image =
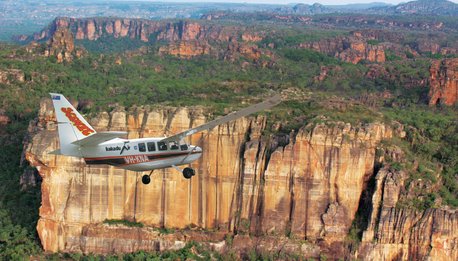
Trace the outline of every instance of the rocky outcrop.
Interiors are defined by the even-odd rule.
[[[159,53],[162,54],[168,54],[184,58],[191,58],[195,56],[201,56],[199,55],[209,54],[211,49],[211,46],[207,44],[206,43],[202,44],[196,41],[184,41],[182,42],[170,44],[166,46],[161,46],[159,49]]]
[[[11,121],[11,120],[6,114],[4,110],[0,109],[0,125],[6,125],[10,123]]]
[[[315,42],[303,43],[298,46],[301,48],[305,48],[310,49],[333,56],[347,62],[356,64],[363,60],[371,62],[383,63],[386,59],[384,46],[380,45],[373,45],[368,43],[369,38],[365,38],[359,33],[354,33],[353,36],[325,39]]]
[[[51,39],[51,46],[55,41],[59,47],[65,46],[65,50],[73,48],[73,41],[70,40],[72,33],[76,40],[85,40],[96,41],[104,37],[123,38],[128,38],[142,41],[146,43],[160,43],[159,53],[172,55],[184,58],[189,58],[201,55],[209,54],[223,59],[227,56],[234,56],[241,55],[249,59],[258,58],[262,52],[254,43],[263,40],[263,33],[256,32],[252,32],[246,28],[241,28],[233,26],[223,26],[191,21],[179,21],[175,22],[163,21],[156,21],[141,19],[101,18],[87,18],[83,19],[67,18],[56,18],[46,29],[41,32],[34,35],[33,40],[37,41]],[[66,60],[64,51],[61,58]],[[226,54],[228,50],[237,53],[232,53]],[[237,48],[232,48],[235,42]]]
[[[121,232],[126,228],[110,228],[110,233],[86,232],[107,219],[123,219],[144,223],[147,227],[184,228],[192,226],[221,233],[247,234],[260,238],[270,235],[279,238],[285,235],[310,242],[321,241],[326,245],[341,244],[351,225],[358,207],[361,194],[373,172],[376,145],[381,139],[393,137],[393,131],[381,123],[357,127],[341,123],[310,125],[291,137],[290,141],[273,137],[268,138],[260,136],[266,125],[266,119],[262,117],[241,119],[219,127],[210,132],[194,136],[190,142],[197,145],[201,138],[204,156],[193,165],[198,174],[191,180],[185,180],[175,169],[156,170],[151,184],[144,186],[140,180],[142,174],[101,165],[89,166],[79,159],[47,154],[58,147],[56,126],[50,100],[41,105],[38,120],[30,124],[31,137],[24,156],[38,171],[42,179],[42,202],[37,229],[44,249],[48,251],[77,251],[105,253],[111,251],[110,242],[130,233]],[[110,113],[101,113],[90,121],[97,130],[128,130],[130,138],[162,135],[178,132],[206,121],[202,109],[187,109],[163,108],[159,109],[137,108],[129,111],[117,109]],[[131,244],[118,251],[152,250],[157,248],[147,237],[133,229],[128,240],[119,244]]]
[[[353,27],[360,28],[363,23],[365,27],[374,28],[386,28],[391,30],[400,28],[412,30],[413,29],[419,30],[434,31],[444,31],[449,30],[456,31],[453,25],[447,25],[440,21],[425,21],[421,19],[415,19],[415,16],[411,19],[399,19],[395,17],[384,16],[374,15],[357,14],[347,15],[344,14],[340,15],[332,15],[320,16],[314,17],[313,22],[327,25],[342,26]]]
[[[75,48],[74,45],[73,36],[67,28],[63,27],[59,27],[54,33],[52,37],[49,41],[48,48],[45,52],[45,56],[56,56],[58,64],[64,61],[71,62],[73,58],[73,52]]]
[[[13,82],[16,82],[21,83],[25,82],[25,76],[24,72],[18,69],[4,69],[0,70],[0,83],[3,84],[9,84]]]
[[[423,72],[419,70],[414,74],[407,75],[403,71],[398,69],[395,65],[391,64],[371,64],[367,66],[367,71],[365,75],[366,78],[374,80],[376,79],[380,79],[394,85],[402,86],[407,89],[420,88],[427,88],[429,76],[424,74]],[[415,64],[405,63],[407,67],[408,66],[415,70]]]
[[[429,105],[432,106],[439,104],[444,104],[450,106],[454,105],[458,99],[458,58],[449,59],[439,60],[433,61],[430,70],[430,82],[429,101]]]
[[[457,245],[458,239],[458,214],[455,210],[441,209],[430,209],[423,211],[398,208],[397,204],[404,188],[407,175],[401,171],[394,171],[389,168],[383,168],[378,173],[376,177],[375,188],[371,203],[372,209],[369,220],[368,228],[364,231],[361,245],[357,254],[359,258],[363,258],[367,260],[458,260],[458,255]]]
[[[310,49],[333,56],[347,62],[356,63],[364,60],[375,63],[382,63],[386,61],[387,57],[386,52],[389,50],[390,54],[405,59],[409,59],[420,56],[421,54],[425,55],[438,54],[447,55],[456,54],[458,47],[454,43],[446,47],[442,46],[440,42],[444,42],[443,35],[439,34],[428,37],[424,36],[419,36],[417,40],[408,44],[410,45],[405,44],[406,41],[405,36],[397,32],[390,32],[382,30],[370,30],[362,30],[354,31],[348,36],[339,36],[332,38],[323,39],[318,41],[302,43],[298,47]]]

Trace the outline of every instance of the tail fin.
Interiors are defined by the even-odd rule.
[[[58,129],[60,145],[60,154],[65,155],[81,157],[79,150],[77,145],[71,144],[73,142],[83,139],[96,133],[96,132],[89,124],[68,101],[62,94],[50,93],[53,103],[55,111],[58,124]]]

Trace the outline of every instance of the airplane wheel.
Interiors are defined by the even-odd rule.
[[[150,183],[151,179],[149,175],[143,175],[142,178],[142,183],[145,184],[145,185]]]
[[[195,175],[195,170],[191,168],[187,167],[188,168],[183,169],[183,174],[184,178],[189,179],[193,176]]]

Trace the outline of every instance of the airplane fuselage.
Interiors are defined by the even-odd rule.
[[[133,171],[152,171],[147,175],[143,175],[141,180],[143,184],[149,184],[153,170],[158,169],[173,167],[182,173],[185,179],[189,179],[196,174],[194,169],[189,166],[181,169],[176,166],[188,164],[200,158],[202,154],[202,148],[181,143],[188,136],[204,131],[208,131],[218,126],[265,109],[269,109],[281,102],[281,95],[276,95],[263,102],[249,106],[241,110],[216,119],[207,123],[175,134],[169,137],[130,139],[122,139],[129,134],[125,131],[113,131],[97,132],[61,93],[50,93],[55,111],[58,129],[60,148],[48,153],[56,155],[62,155],[83,158],[87,164],[106,164]]]
[[[193,145],[181,144],[174,142],[161,142],[162,138],[121,139],[122,138],[118,138],[93,146],[80,147],[81,157],[85,159],[86,164],[106,164],[133,171],[145,171],[166,168],[173,166],[177,166],[191,163],[201,157],[202,153],[202,149]]]

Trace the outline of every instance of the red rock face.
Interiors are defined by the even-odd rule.
[[[140,222],[150,227],[185,228],[191,225],[224,233],[236,231],[260,236],[289,234],[292,238],[306,239],[311,241],[322,240],[330,244],[341,243],[351,225],[359,204],[359,200],[366,181],[373,171],[376,145],[381,139],[392,137],[393,131],[382,124],[374,124],[363,127],[353,127],[349,124],[339,123],[333,126],[322,124],[312,126],[310,131],[303,130],[298,133],[294,142],[284,147],[270,147],[279,142],[274,139],[267,143],[259,137],[266,125],[266,118],[245,118],[214,129],[203,139],[202,146],[205,156],[193,164],[199,174],[190,181],[185,179],[174,168],[156,171],[150,185],[144,186],[139,180],[142,174],[100,165],[87,167],[80,159],[47,154],[58,146],[56,126],[52,121],[52,107],[49,101],[42,104],[38,121],[29,128],[35,130],[25,154],[31,165],[36,167],[43,179],[40,218],[37,229],[44,249],[48,251],[75,251],[84,249],[90,252],[105,253],[110,251],[109,243],[101,245],[96,242],[113,242],[117,238],[116,227],[106,233],[86,233],[86,229],[107,219],[125,219]],[[119,108],[110,114],[104,112],[92,121],[96,130],[128,130],[130,138],[161,136],[165,134],[178,132],[206,121],[201,110],[163,108],[156,110],[138,109],[130,114]],[[155,249],[153,245],[136,248],[150,238],[146,230],[129,239],[126,248],[133,251],[141,249]],[[191,143],[197,144],[201,136],[192,137]]]
[[[352,32],[350,36],[340,36],[332,38],[324,39],[318,41],[301,43],[298,47],[310,49],[333,56],[347,62],[353,63],[357,63],[363,60],[375,63],[382,63],[386,61],[386,56],[385,51],[389,50],[399,57],[404,58],[410,58],[420,56],[420,54],[444,54],[442,55],[456,54],[458,49],[458,45],[452,44],[448,47],[444,47],[439,44],[444,40],[440,37],[430,38],[420,38],[416,40],[416,45],[409,46],[404,44],[405,39],[402,34],[394,32],[388,32],[380,30],[363,30]]]
[[[242,40],[246,42],[258,42],[262,40],[264,38],[257,34],[245,33],[243,33],[242,36]]]
[[[159,48],[159,53],[162,54],[168,54],[184,58],[191,58],[195,56],[201,56],[199,55],[209,54],[210,52],[211,47],[207,44],[201,44],[197,41],[182,41],[176,44],[170,44],[166,46],[162,47]]]
[[[355,33],[355,35],[351,37],[338,37],[331,39],[325,39],[317,42],[305,43],[300,44],[300,47],[310,49],[336,57],[344,61],[356,64],[363,60],[371,62],[383,63],[386,60],[385,55],[385,49],[383,45],[373,45],[367,44],[367,39],[363,38],[360,33]]]
[[[454,105],[458,99],[458,58],[454,58],[452,59],[445,59],[441,61],[433,61],[433,62],[430,68],[430,78],[429,105],[433,106],[437,104],[444,104],[450,106]]]
[[[409,209],[398,209],[396,205],[401,196],[401,192],[407,179],[408,175],[402,171],[398,172],[393,172],[388,169],[381,169],[376,176],[376,182],[375,191],[372,197],[372,206],[380,206],[371,210],[368,228],[364,231],[362,240],[357,257],[368,260],[458,260],[458,248],[456,239],[458,238],[458,212],[447,209],[430,209],[423,211],[417,211]]]
[[[38,121],[32,122],[29,128],[33,134],[25,154],[31,165],[36,167],[42,178],[42,202],[37,230],[45,250],[55,252],[111,253],[177,249],[181,248],[190,240],[201,242],[221,253],[230,250],[239,253],[255,248],[264,251],[287,252],[317,259],[322,251],[334,251],[330,256],[345,256],[341,250],[358,208],[362,192],[373,174],[374,162],[383,161],[374,153],[378,142],[394,135],[403,136],[402,128],[395,131],[381,124],[374,124],[363,127],[353,127],[349,124],[336,123],[332,126],[321,124],[300,130],[294,141],[284,147],[274,147],[280,141],[273,139],[267,142],[260,137],[267,121],[263,117],[244,119],[216,128],[205,136],[201,145],[205,155],[193,165],[198,174],[191,180],[186,180],[173,169],[157,171],[149,185],[142,185],[140,181],[141,173],[126,171],[107,166],[88,166],[78,159],[47,154],[58,147],[55,119],[50,100],[40,106]],[[456,260],[458,256],[458,212],[445,209],[433,209],[422,211],[397,209],[397,202],[401,198],[407,176],[405,172],[392,172],[387,166],[376,174],[374,192],[369,200],[372,206],[368,217],[369,223],[357,252],[353,258],[372,260]],[[127,130],[130,138],[156,136],[178,132],[206,121],[202,110],[167,108],[151,110],[139,108],[128,113],[121,107],[109,113],[101,113],[91,121],[97,130]],[[124,219],[143,223],[146,227],[142,228],[103,224],[104,219]],[[160,234],[154,227],[185,229],[169,235]],[[386,154],[397,161],[402,159],[402,150],[392,150]],[[226,233],[237,232],[230,247],[224,239]],[[201,136],[192,137],[191,143],[197,144]],[[185,230],[188,226],[196,227],[197,231]]]
[[[84,39],[93,40],[97,40],[103,35],[111,35],[115,38],[126,37],[133,39],[139,39],[144,42],[155,41],[163,41],[168,44],[160,47],[159,53],[172,55],[184,58],[188,58],[200,55],[210,54],[219,58],[229,59],[233,59],[241,55],[253,61],[257,62],[262,55],[270,56],[270,52],[260,50],[257,46],[251,43],[257,42],[263,39],[262,33],[255,33],[247,31],[243,28],[227,26],[203,25],[199,23],[186,21],[172,22],[157,21],[134,19],[97,18],[88,19],[59,18],[54,23],[54,27],[35,35],[36,40],[51,38],[55,38],[55,34],[61,34],[61,32],[69,32],[74,34],[76,39],[80,40]],[[228,49],[212,48],[210,42],[226,45]],[[66,59],[64,53],[59,56],[59,61]],[[242,39],[239,44],[237,39]]]
[[[64,60],[67,61],[71,61],[73,58],[73,52],[75,49],[73,37],[72,33],[65,27],[59,27],[54,33],[52,37],[49,41],[48,46],[49,46],[45,54],[45,55],[50,56],[54,56],[57,58],[57,62],[61,64]]]

